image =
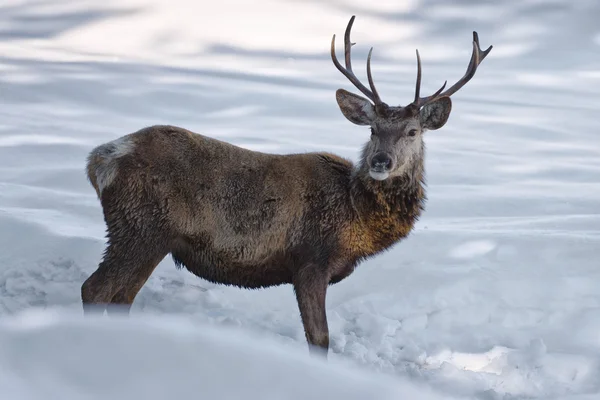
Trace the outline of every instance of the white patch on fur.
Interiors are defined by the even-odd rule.
[[[390,172],[376,172],[370,169],[369,174],[373,179],[380,181],[382,181],[388,178],[390,174],[388,173]]]
[[[371,120],[375,119],[376,117],[374,110],[373,105],[367,102],[362,106],[362,112]]]
[[[130,153],[134,150],[135,145],[130,136],[125,136],[97,147],[91,152],[89,158],[90,162],[94,162],[94,172],[98,188],[99,194],[114,181],[117,175],[117,165],[116,160],[121,157]],[[93,161],[98,158],[102,161]]]

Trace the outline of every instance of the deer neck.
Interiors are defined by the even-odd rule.
[[[392,245],[409,234],[418,218],[423,210],[426,198],[425,193],[425,179],[423,158],[421,157],[406,168],[404,174],[381,181],[377,181],[369,176],[368,168],[363,160],[354,172],[351,183],[351,199],[353,208],[356,215],[354,231],[362,237],[355,242],[357,246],[356,250],[363,256],[374,254]]]

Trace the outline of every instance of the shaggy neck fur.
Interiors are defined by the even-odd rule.
[[[375,180],[369,176],[369,169],[366,162],[367,155],[363,152],[363,156],[353,173],[351,184],[351,199],[359,222],[367,232],[368,240],[362,240],[365,244],[363,251],[363,256],[370,255],[389,247],[409,234],[424,208],[426,198],[423,153],[414,159],[406,166],[403,174],[380,181]]]

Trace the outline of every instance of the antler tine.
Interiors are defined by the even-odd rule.
[[[332,60],[337,69],[352,83],[364,94],[370,99],[372,100],[373,95],[358,79],[354,74],[351,69],[345,69],[339,62],[335,54],[335,33],[332,38],[331,49],[331,54]]]
[[[420,97],[421,71],[421,62],[419,53],[417,49],[417,63],[418,65],[417,80],[415,92],[415,99],[413,103],[418,109],[440,97],[450,96],[456,92],[466,84],[474,75],[479,65],[490,52],[494,46],[488,46],[490,47],[483,52],[480,47],[478,34],[475,30],[473,33],[473,52],[465,75],[456,83],[451,87],[445,91],[443,91],[447,83],[447,80],[444,84],[436,93],[430,96],[422,98]]]
[[[447,80],[437,92],[430,96],[424,97],[420,97],[420,90],[422,75],[422,71],[420,55],[418,50],[416,50],[417,60],[417,66],[418,70],[417,73],[417,77],[415,91],[415,98],[412,104],[413,104],[418,108],[420,108],[436,99],[444,89],[447,83]]]
[[[419,108],[431,102],[432,102],[442,96],[441,94],[447,84],[447,81],[445,81],[441,88],[436,92],[432,95],[427,97],[421,98],[418,106]]]
[[[354,73],[351,66],[351,47],[355,44],[350,42],[350,33],[355,17],[356,16],[352,16],[347,26],[344,37],[345,51],[345,60],[346,68],[343,67],[338,60],[335,51],[335,33],[333,36],[331,44],[331,55],[333,63],[340,72],[349,79],[352,84],[376,104],[382,103],[375,89],[374,84],[372,84],[372,80],[370,72],[370,55],[367,64],[369,83],[373,91],[370,90],[360,82]]]
[[[378,104],[382,103],[381,99],[377,91],[372,77],[371,68],[371,57],[373,49],[373,47],[372,46],[368,54],[367,61],[367,76],[369,84],[370,87],[374,97],[373,101],[377,104]]]
[[[473,31],[473,40],[476,44],[480,54],[479,63],[481,63],[486,56],[490,53],[493,47],[491,44],[485,51],[481,51],[478,34],[476,31]]]
[[[350,39],[350,35],[353,24],[355,17],[356,16],[352,16],[346,28],[344,36],[344,47],[345,61],[346,69],[351,71],[352,70],[351,61],[351,47],[356,43],[352,43]]]
[[[417,62],[417,69],[418,67],[417,75],[414,104],[417,105],[419,101],[422,72],[420,56],[418,49],[416,50]]]
[[[439,96],[450,96],[456,92],[460,89],[474,76],[479,65],[488,54],[492,50],[493,46],[489,46],[485,51],[481,51],[478,34],[475,30],[473,33],[473,50],[471,58],[466,72],[464,76],[456,83],[447,90]]]

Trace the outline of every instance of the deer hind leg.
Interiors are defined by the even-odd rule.
[[[113,244],[110,240],[103,259],[98,268],[82,285],[81,292],[84,315],[102,314],[108,307],[111,313],[118,310],[128,311],[136,295],[159,263],[169,251],[163,250],[160,245],[145,243],[138,238],[134,244],[126,243]],[[122,307],[112,305],[121,303]]]

